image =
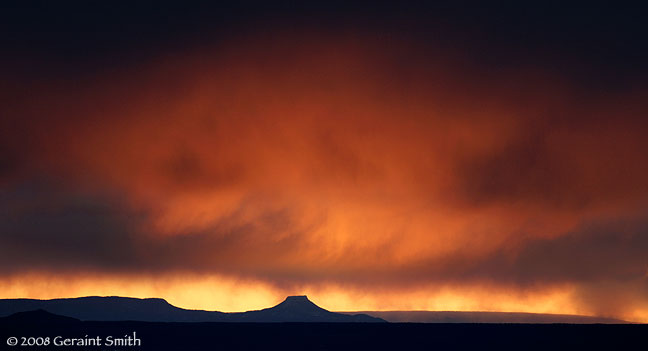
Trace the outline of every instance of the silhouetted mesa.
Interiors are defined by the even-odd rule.
[[[320,307],[313,303],[305,296],[289,296],[281,303],[273,307],[256,311],[251,311],[240,314],[237,321],[244,322],[385,322],[384,320],[364,314],[344,314],[331,312]]]
[[[14,313],[42,309],[55,314],[87,321],[125,321],[129,320],[136,321],[163,322],[215,322],[226,321],[226,313],[202,311],[187,310],[176,307],[161,299],[144,299],[121,297],[82,297],[76,298],[44,300],[28,299],[6,299],[0,300],[0,316],[6,316]]]

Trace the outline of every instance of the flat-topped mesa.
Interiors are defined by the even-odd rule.
[[[274,307],[262,310],[248,312],[248,314],[239,320],[241,321],[274,322],[369,322],[385,322],[384,320],[360,314],[356,315],[349,315],[331,312],[318,306],[307,298],[307,296],[304,295],[300,296],[289,296],[282,302]]]
[[[315,313],[329,312],[318,306],[308,299],[308,298],[305,294],[300,296],[289,296],[281,303],[274,307],[274,309],[281,310],[289,310],[293,312],[300,313],[310,313],[317,312]]]

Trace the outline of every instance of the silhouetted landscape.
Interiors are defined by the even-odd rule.
[[[142,299],[122,297],[86,297],[66,299],[41,300],[31,299],[8,299],[0,300],[0,316],[7,316],[15,313],[42,309],[55,314],[87,321],[135,321],[158,322],[242,322],[265,323],[290,322],[323,322],[327,323],[338,322],[363,322],[372,323],[385,321],[381,319],[364,314],[347,314],[330,312],[314,304],[305,296],[288,296],[286,300],[276,306],[260,310],[237,313],[226,313],[215,311],[187,310],[176,307],[161,299]]]
[[[600,347],[615,349],[645,344],[642,338],[648,331],[648,326],[616,320],[592,317],[519,313],[403,311],[352,313],[337,313],[328,311],[316,305],[305,296],[290,296],[278,305],[262,310],[234,313],[187,310],[173,306],[161,299],[142,299],[118,297],[90,297],[51,300],[11,299],[0,300],[0,325],[2,341],[15,336],[19,342],[27,342],[29,337],[55,338],[59,344],[65,339],[100,340],[102,344],[82,345],[87,349],[105,349],[107,340],[123,340],[122,348],[141,350],[179,350],[234,349],[252,350],[281,349],[309,350],[433,348],[542,349],[578,349]],[[37,349],[61,349],[58,345],[50,344]]]
[[[648,332],[648,326],[639,324],[610,325],[596,324],[555,324],[397,323],[227,323],[220,322],[180,323],[123,321],[86,321],[60,316],[41,310],[26,312],[20,312],[0,319],[0,338],[4,341],[15,336],[20,343],[23,337],[49,337],[50,343],[56,338],[58,344],[67,339],[100,339],[103,344],[73,348],[88,350],[263,350],[273,349],[282,350],[432,349],[562,350],[597,349],[640,349],[646,346],[645,336]],[[113,340],[139,340],[139,344],[131,346],[105,347],[109,337]],[[63,349],[51,344],[32,349]]]
[[[87,321],[136,321],[159,322],[247,322],[262,323],[285,322],[347,322],[446,323],[523,323],[622,324],[628,322],[617,319],[588,316],[508,312],[470,312],[448,311],[373,311],[351,312],[330,312],[316,305],[305,296],[288,296],[286,300],[276,306],[260,310],[235,313],[227,313],[215,311],[189,310],[176,307],[161,299],[153,298],[143,299],[123,297],[87,297],[64,299],[41,300],[33,299],[0,299],[0,316],[7,316],[16,313],[41,309],[56,314]]]

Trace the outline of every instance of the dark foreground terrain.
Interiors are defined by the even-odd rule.
[[[360,350],[387,349],[397,350],[410,349],[441,350],[445,349],[498,350],[582,350],[605,349],[611,350],[630,349],[644,350],[648,348],[648,325],[627,324],[623,325],[529,324],[430,324],[408,323],[174,323],[152,322],[84,322],[71,318],[54,315],[44,311],[37,311],[0,318],[0,349],[19,350],[229,350]],[[101,338],[101,346],[56,346],[52,343],[57,336],[59,341],[70,338],[94,339]],[[109,336],[122,339],[128,343],[126,336],[135,336],[139,340],[140,346],[106,345]],[[40,342],[29,337],[49,338],[49,346],[23,346],[19,345]],[[9,346],[12,336],[18,342],[18,346]],[[130,342],[136,344],[135,338]]]

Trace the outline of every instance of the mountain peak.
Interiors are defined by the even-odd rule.
[[[364,315],[348,315],[331,312],[318,306],[310,300],[304,295],[299,296],[289,296],[281,303],[273,307],[261,310],[248,312],[240,321],[252,320],[259,322],[356,322],[384,322],[384,320]]]
[[[275,309],[285,311],[290,311],[294,313],[307,314],[319,314],[324,313],[328,311],[318,306],[314,303],[308,299],[306,295],[302,295],[298,296],[288,296],[283,302],[272,308]]]

